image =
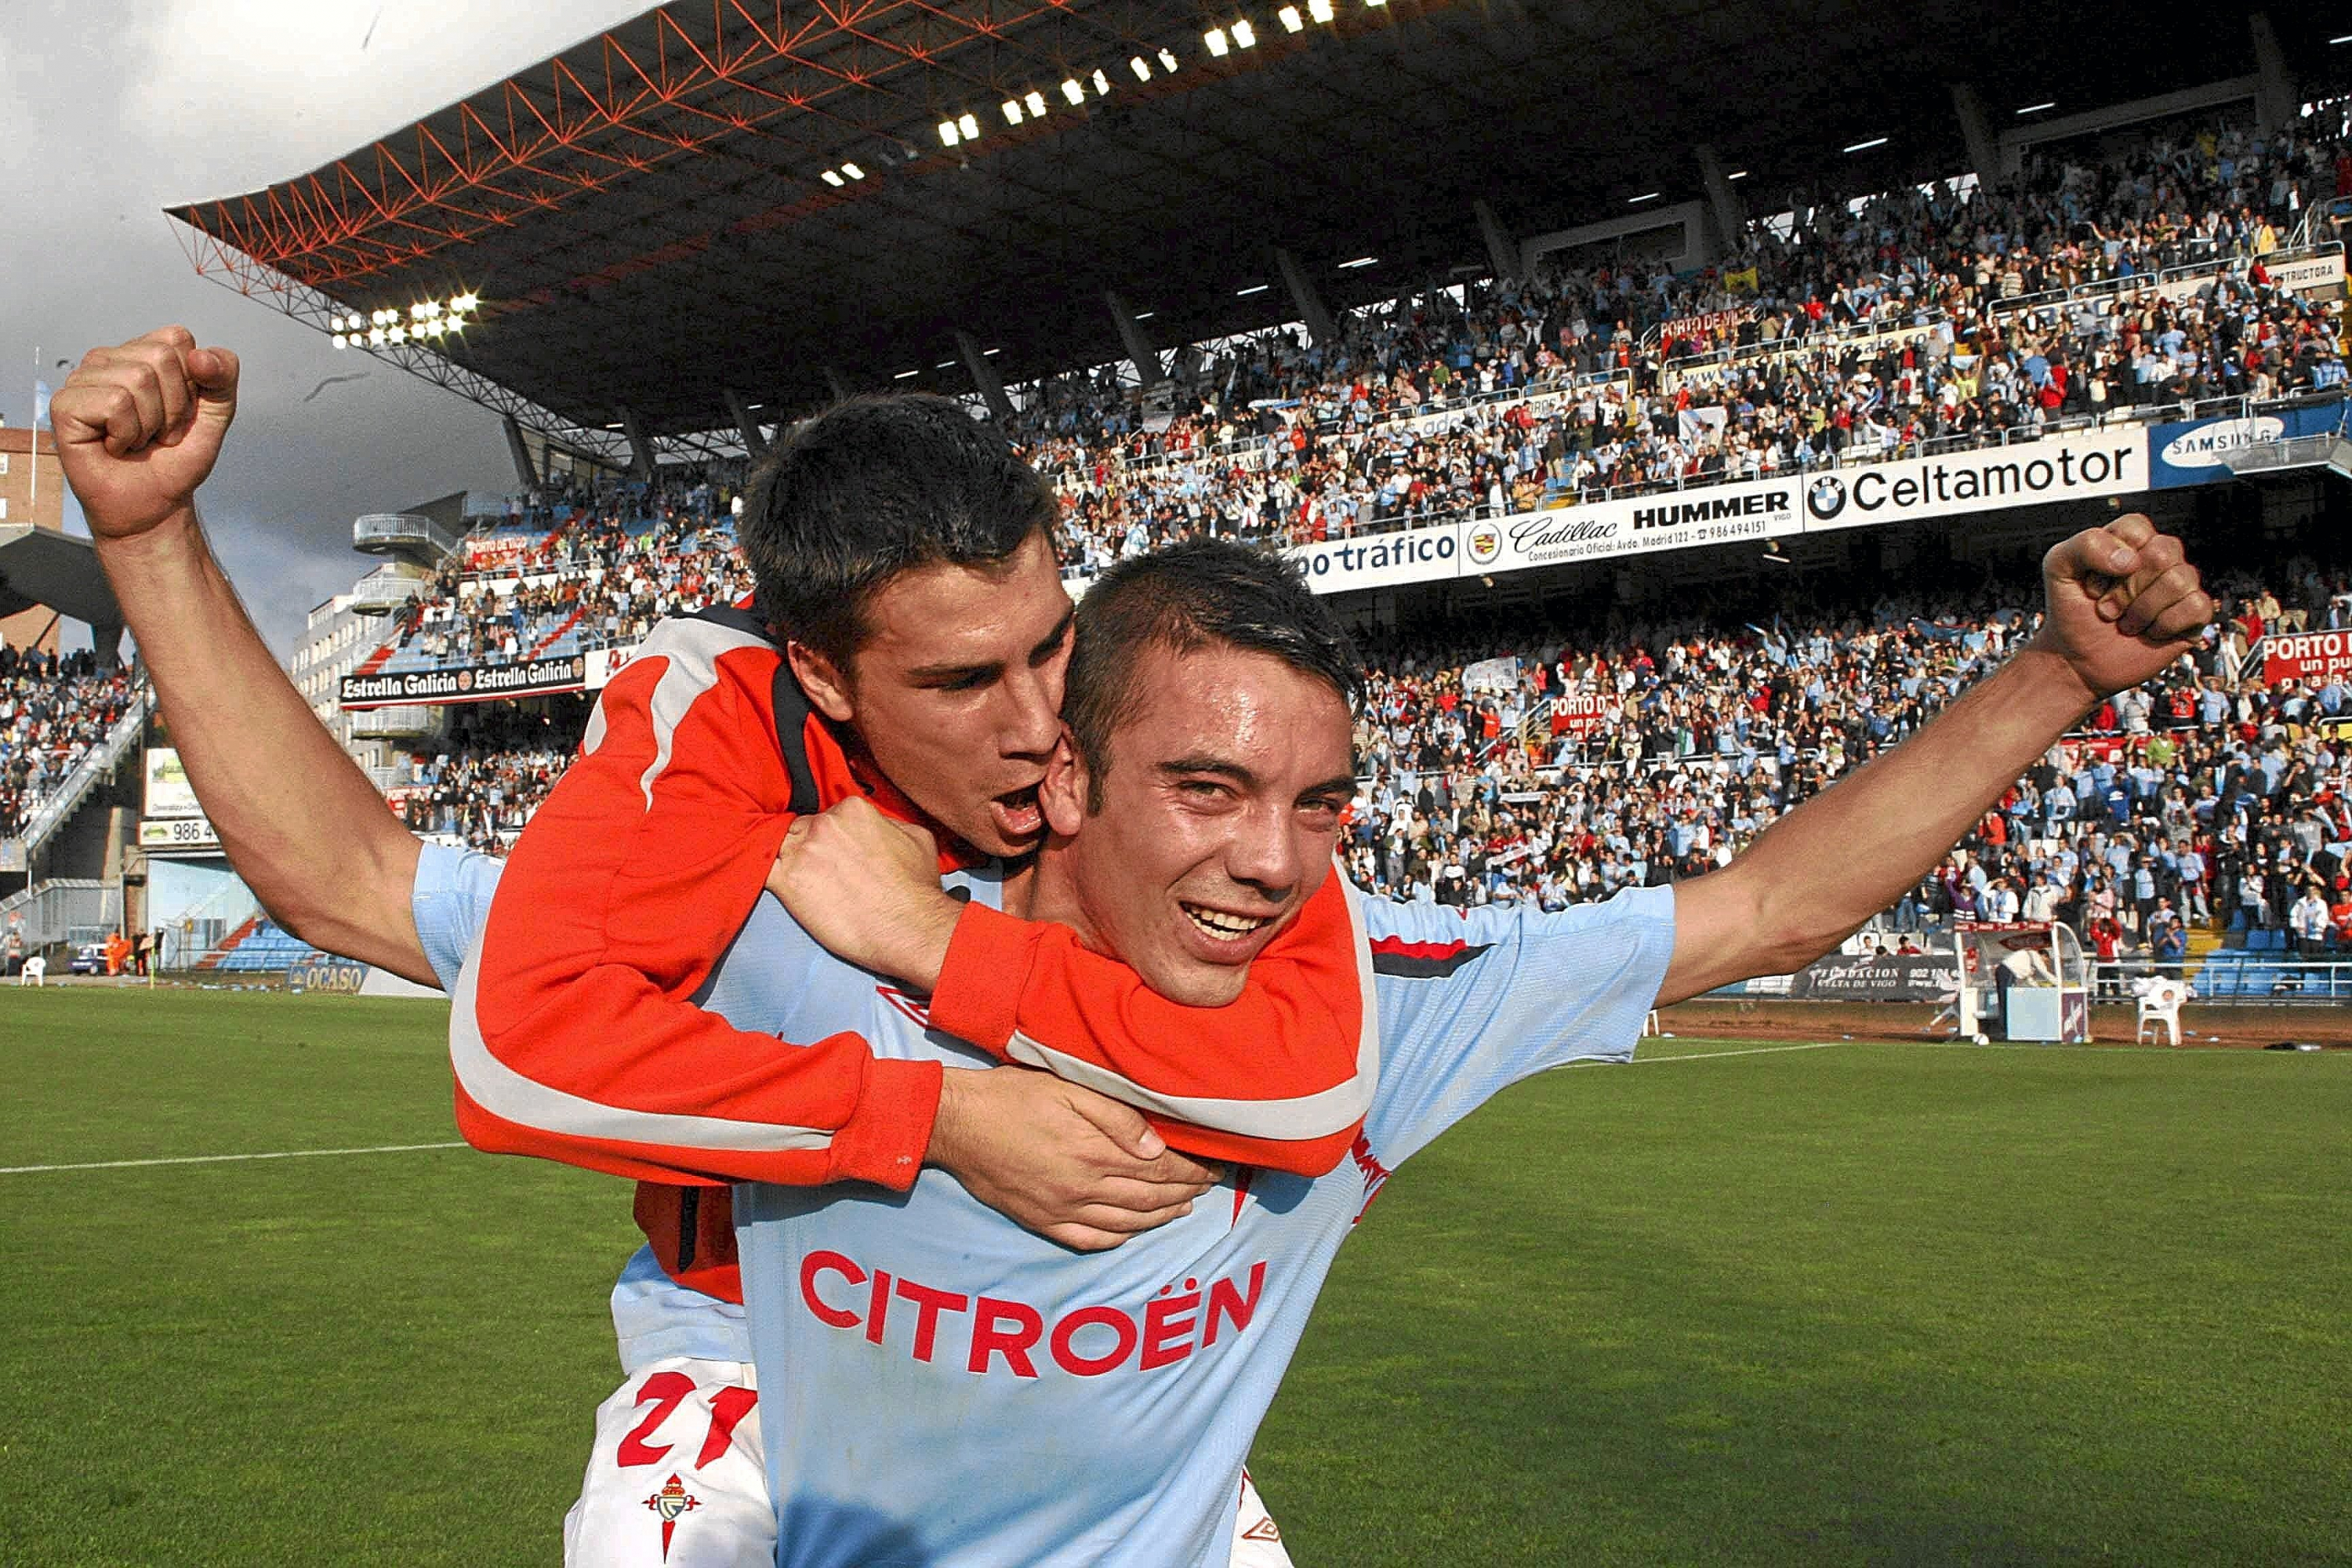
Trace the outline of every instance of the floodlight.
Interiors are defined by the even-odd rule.
[[[1387,0],[1364,0],[1368,8],[1381,8],[1385,6]]]
[[[829,169],[823,173],[822,177],[828,184],[838,187],[846,184],[839,173]]]
[[[1021,106],[1017,100],[1009,100],[1003,102],[1002,109],[1008,124],[1016,126],[1022,123],[1024,118]]]
[[[1231,30],[1234,45],[1243,49],[1252,48],[1256,41],[1253,26],[1245,18],[1235,22]]]
[[[919,368],[903,371],[895,374],[894,379],[907,379],[919,375]]]
[[[407,334],[403,327],[395,325],[388,330],[387,337],[392,344],[400,344],[405,342]]]
[[[2049,100],[2021,108],[2014,111],[2019,117],[2041,112],[2056,107],[2055,100]]]
[[[1272,285],[1265,283],[1259,283],[1236,289],[1236,297],[1247,297],[1268,290]]]
[[[1150,68],[1142,57],[1139,56],[1131,58],[1129,62],[1130,68],[1139,82],[1149,82],[1151,79]]]
[[[940,141],[944,146],[951,148],[957,145],[961,140],[961,136],[958,126],[953,120],[940,121],[937,131]]]
[[[1637,205],[1660,198],[1662,193],[1658,191],[1653,191],[1629,198],[1628,205]]]
[[[1158,51],[1157,57],[1164,71],[1172,74],[1178,70],[1180,62],[1177,56],[1170,49],[1164,47]]]
[[[866,177],[861,168],[855,162],[845,162],[841,166],[841,171],[853,180],[861,180]]]
[[[428,321],[425,329],[425,335],[436,339],[444,335],[447,326],[443,320],[436,318]]]
[[[1335,8],[1330,0],[1308,0],[1307,12],[1312,20],[1318,24],[1330,24],[1335,18]]]
[[[1041,91],[1032,90],[1025,94],[1023,100],[1033,117],[1044,117],[1047,111],[1046,100]]]
[[[1061,85],[1062,94],[1073,107],[1082,106],[1085,100],[1085,89],[1076,79],[1067,79]]]
[[[341,350],[348,347],[348,340],[344,333],[338,331],[333,334],[332,342],[335,349]]]
[[[386,342],[386,336],[383,328],[379,326],[372,329],[368,335],[370,347],[383,347]]]
[[[1109,81],[1104,70],[1097,68],[1092,74],[1091,80],[1097,95],[1106,95],[1109,88]]]
[[[477,310],[479,302],[478,297],[475,293],[468,291],[455,298],[452,301],[453,307],[460,311],[471,313]]]
[[[957,123],[965,141],[976,140],[980,135],[979,124],[975,115],[968,112],[960,117]]]
[[[1843,149],[1843,153],[1850,154],[1880,147],[1887,144],[1889,137],[1880,136],[1847,145]]]
[[[1298,9],[1294,5],[1286,5],[1277,12],[1277,16],[1286,32],[1295,34],[1304,29],[1305,22]]]
[[[1224,30],[1221,27],[1213,27],[1203,35],[1205,44],[1212,57],[1222,58],[1228,54],[1230,47]]]
[[[1738,170],[1727,174],[1725,177],[1727,181],[1733,181],[1744,179],[1748,177],[1749,172],[1746,170]]]

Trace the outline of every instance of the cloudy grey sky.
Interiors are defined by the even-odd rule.
[[[348,547],[352,517],[466,489],[510,489],[513,475],[493,416],[387,365],[334,351],[326,339],[194,273],[164,205],[245,192],[311,169],[645,9],[654,0],[531,0],[526,5],[484,5],[476,0],[0,0],[0,416],[15,426],[30,420],[36,372],[54,387],[83,351],[174,321],[243,355],[245,378],[238,426],[202,500],[219,550],[272,646],[286,655],[309,607],[345,586],[367,563]],[[324,377],[363,372],[366,378],[318,389]]]

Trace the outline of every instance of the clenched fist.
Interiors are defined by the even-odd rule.
[[[172,325],[116,346],[90,351],[50,403],[52,426],[66,478],[79,500],[92,534],[102,542],[142,534],[192,504],[195,490],[211,473],[235,414],[239,360],[230,350],[200,347],[186,329]]]
[[[2094,700],[2144,682],[2194,646],[2217,610],[2178,539],[2159,532],[2145,515],[2130,514],[2101,528],[2087,530],[2052,548],[2042,562],[2048,616],[2034,643],[2065,659]]]

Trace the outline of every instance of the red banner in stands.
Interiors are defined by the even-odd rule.
[[[522,565],[541,539],[535,534],[470,540],[465,545],[467,570],[478,573],[500,571]]]
[[[2352,674],[2352,632],[2339,630],[2277,635],[2263,639],[2263,679],[2273,687],[2291,680],[2312,684],[2320,684]]]
[[[1599,694],[1566,693],[1555,700],[1551,711],[1551,727],[1554,734],[1585,738],[1600,731],[1608,722],[1611,700]]]

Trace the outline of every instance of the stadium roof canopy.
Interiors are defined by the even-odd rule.
[[[43,606],[97,627],[119,630],[122,623],[121,610],[89,540],[27,524],[0,524],[0,617]]]
[[[971,391],[955,334],[969,332],[1008,383],[1125,355],[1105,294],[1120,294],[1162,349],[1297,319],[1274,256],[1282,247],[1333,311],[1488,266],[1474,200],[1522,237],[1703,195],[1694,147],[1712,145],[1758,212],[1784,206],[1789,192],[1873,190],[1969,166],[1949,84],[1972,81],[1995,130],[2253,71],[2247,7],[2204,7],[2190,20],[2121,0],[1786,6],[1683,0],[1616,6],[1588,0],[1299,0],[1295,34],[1274,0],[680,0],[568,50],[324,167],[251,195],[179,207],[198,267],[314,324],[468,292],[483,302],[465,332],[382,353],[509,411],[550,412],[612,453],[625,417],[656,437],[729,427],[727,390],[782,415],[824,401],[832,383]],[[2344,69],[2315,7],[2279,7],[2274,33],[2306,96]]]

